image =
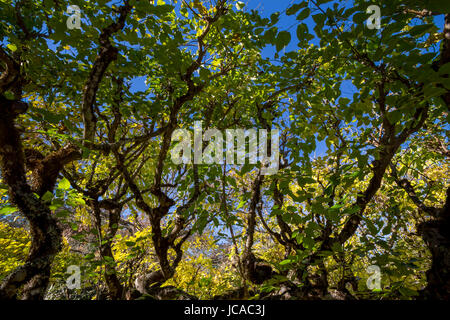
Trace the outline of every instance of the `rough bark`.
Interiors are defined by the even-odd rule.
[[[19,133],[15,126],[15,118],[26,111],[26,104],[19,101],[10,101],[1,96],[0,107],[1,116],[0,121],[0,164],[3,180],[8,187],[9,198],[10,202],[16,205],[29,222],[32,239],[31,247],[25,264],[17,269],[4,280],[0,287],[0,298],[7,299],[17,298],[18,291],[24,284],[28,283],[24,293],[24,299],[43,299],[49,280],[51,264],[55,255],[59,252],[61,245],[61,232],[47,205],[33,194],[33,190],[27,182],[25,166],[25,158]]]
[[[105,265],[105,282],[108,288],[108,293],[111,300],[119,300],[124,298],[124,288],[119,280],[115,266],[115,262],[112,250],[111,244],[117,232],[120,218],[120,214],[122,210],[121,206],[113,201],[107,200],[102,200],[101,202],[95,201],[90,201],[90,204],[93,209],[95,221],[99,235],[100,248],[99,248],[101,259],[109,258]],[[105,236],[101,237],[102,230],[101,226],[102,226],[101,214],[100,210],[102,206],[108,208],[108,228]]]
[[[432,266],[427,272],[427,285],[421,292],[421,299],[433,299],[450,300],[450,186],[446,192],[446,201],[443,207],[434,207],[425,205],[416,193],[414,188],[410,181],[406,179],[400,179],[395,165],[391,164],[391,174],[398,186],[403,189],[411,200],[417,207],[420,212],[430,217],[430,219],[417,225],[417,232],[421,235],[432,255]]]
[[[421,297],[425,299],[429,299],[450,300],[450,187],[447,190],[447,200],[445,205],[440,211],[437,217],[423,223],[418,226],[418,233],[420,234],[430,250],[432,257],[432,266],[427,272],[427,285],[421,293]]]
[[[118,53],[118,49],[112,45],[110,38],[112,35],[125,27],[125,21],[132,8],[126,0],[125,4],[119,8],[119,17],[117,21],[112,23],[107,27],[103,29],[99,39],[100,43],[99,51],[83,90],[82,112],[84,128],[83,138],[89,142],[93,142],[95,135],[96,123],[96,119],[94,111],[94,105],[98,89],[105,72],[110,64],[117,59]]]
[[[81,158],[81,154],[78,148],[73,145],[68,145],[56,151],[45,157],[38,151],[34,149],[25,149],[26,163],[26,168],[32,171],[31,182],[32,190],[40,196],[44,195],[48,191],[53,191],[59,174],[65,165],[73,161]]]

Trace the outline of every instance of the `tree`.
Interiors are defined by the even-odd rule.
[[[48,284],[63,283],[61,269],[73,262],[84,266],[83,295],[98,299],[148,298],[165,299],[223,298],[312,299],[408,298],[449,299],[449,259],[448,112],[450,108],[450,6],[398,0],[380,5],[381,29],[367,28],[366,1],[295,1],[283,12],[266,17],[236,1],[153,1],[125,0],[115,4],[104,1],[10,1],[2,2],[0,57],[0,210],[7,251],[2,253],[0,298],[40,299],[62,295]],[[279,148],[278,171],[266,175],[266,162],[233,164],[227,157],[217,163],[176,163],[170,158],[176,147],[176,129],[195,130],[200,121],[202,137],[210,130],[250,129],[269,133],[266,141],[259,139],[256,147],[274,158]],[[382,289],[374,292],[365,285],[371,263],[382,267]],[[194,137],[195,154],[210,151],[207,141]],[[296,40],[284,23],[295,15]],[[10,260],[11,252],[20,253],[20,259]],[[80,27],[66,22],[80,18]],[[67,12],[69,4],[81,9]],[[24,245],[28,236],[32,240],[28,249]],[[221,144],[216,135],[209,142]],[[227,142],[221,145],[226,150],[232,146]]]

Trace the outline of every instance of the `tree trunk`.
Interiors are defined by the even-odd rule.
[[[17,269],[4,280],[0,287],[0,299],[16,299],[19,288],[28,282],[24,292],[24,299],[43,299],[49,280],[51,264],[56,254],[60,251],[62,238],[60,230],[47,205],[35,196],[26,178],[25,162],[20,135],[15,126],[15,118],[26,111],[27,107],[25,103],[17,101],[10,101],[1,96],[0,107],[0,149],[0,165],[4,183],[8,185],[9,201],[17,206],[30,223],[32,242],[29,254],[25,264]]]
[[[432,255],[432,266],[427,272],[427,285],[421,293],[421,298],[426,299],[450,300],[450,188],[447,188],[447,194],[446,203],[443,208],[439,211],[438,216],[434,219],[421,223],[418,227],[418,231],[427,245]]]

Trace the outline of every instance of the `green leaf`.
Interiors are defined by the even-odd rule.
[[[288,259],[282,261],[278,264],[282,266],[287,265],[292,263],[292,260]]]
[[[313,16],[312,17],[314,21],[315,21],[318,26],[323,27],[325,19],[326,19],[326,16],[322,14],[317,14]]]
[[[400,110],[397,110],[390,112],[386,115],[387,117],[387,118],[391,124],[395,124],[397,123],[401,120],[402,116],[402,112]]]
[[[9,206],[7,206],[0,209],[0,215],[8,215],[16,212],[19,210],[15,207]]]
[[[443,65],[439,68],[439,75],[443,75],[450,74],[450,62],[447,63]]]
[[[441,13],[442,14],[450,12],[450,3],[447,1],[440,1],[430,0],[426,0],[423,7],[433,12]]]
[[[271,22],[271,24],[276,24],[279,20],[280,13],[278,12],[274,12],[276,13],[271,14],[270,18]],[[267,31],[271,30],[273,29],[270,29]]]
[[[307,37],[308,32],[308,28],[307,28],[306,24],[302,23],[297,26],[296,34],[299,41],[302,41],[306,39]]]
[[[46,202],[50,202],[53,198],[53,193],[49,191],[47,191],[41,198],[42,201]]]
[[[310,249],[313,248],[314,244],[315,244],[314,239],[308,237],[304,237],[306,238],[303,238],[303,244],[306,249]]]
[[[302,12],[300,12],[296,19],[300,21],[305,20],[310,14],[311,10],[309,8],[305,8]]]
[[[237,210],[238,210],[244,206],[246,202],[245,200],[241,200],[236,209]]]
[[[64,178],[59,182],[58,187],[60,189],[65,190],[69,190],[71,186],[70,182],[65,178]]]
[[[280,51],[290,43],[291,39],[291,35],[289,32],[285,31],[281,31],[278,35],[276,41],[276,47],[277,51]]]
[[[94,253],[91,253],[87,254],[85,257],[84,255],[84,259],[89,260],[93,259],[95,257]]]
[[[211,73],[210,70],[209,70],[205,68],[201,68],[199,72],[200,76],[201,79],[204,80],[208,79]]]
[[[434,26],[433,24],[427,24],[423,25],[418,25],[411,28],[408,32],[411,35],[416,37],[420,37],[431,30]]]
[[[435,97],[441,96],[443,94],[447,92],[448,91],[444,88],[440,88],[430,84],[424,87],[424,95],[425,99],[429,99]]]
[[[13,52],[15,52],[17,50],[17,46],[13,44],[8,44],[7,47],[8,48]]]
[[[65,218],[70,216],[71,212],[67,210],[60,210],[55,213],[56,216],[61,218]]]
[[[308,177],[299,177],[298,176],[297,181],[300,186],[306,185],[304,184],[309,184],[316,183],[316,180],[312,179],[314,178]]]
[[[370,220],[366,220],[366,224],[369,230],[372,235],[376,235],[378,233],[378,229],[376,227]]]
[[[289,16],[297,13],[300,9],[304,8],[307,4],[308,3],[304,1],[298,4],[294,4],[286,10],[286,14]]]

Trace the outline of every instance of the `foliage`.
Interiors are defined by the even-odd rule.
[[[101,299],[135,299],[141,295],[173,300],[173,295],[163,296],[164,288],[175,288],[178,296],[189,295],[203,299],[224,298],[325,299],[414,299],[418,297],[449,299],[450,281],[448,259],[449,236],[446,227],[450,221],[448,127],[450,100],[450,6],[441,1],[395,0],[381,3],[381,30],[367,28],[367,1],[294,0],[286,10],[266,16],[238,1],[136,1],[21,1],[0,1],[0,114],[0,250],[0,298]],[[262,175],[265,163],[174,163],[171,159],[175,129],[194,130],[195,122],[201,120],[203,133],[210,129],[280,130],[279,169],[274,175]],[[65,285],[69,265],[81,266],[82,288],[68,291]],[[366,286],[371,264],[381,267],[381,288],[373,290]],[[80,7],[81,29],[67,28],[68,5]],[[26,281],[13,272],[23,265]],[[40,272],[29,266],[37,261],[43,264]],[[276,139],[274,133],[269,134],[268,143]],[[258,150],[267,147],[259,140]]]

